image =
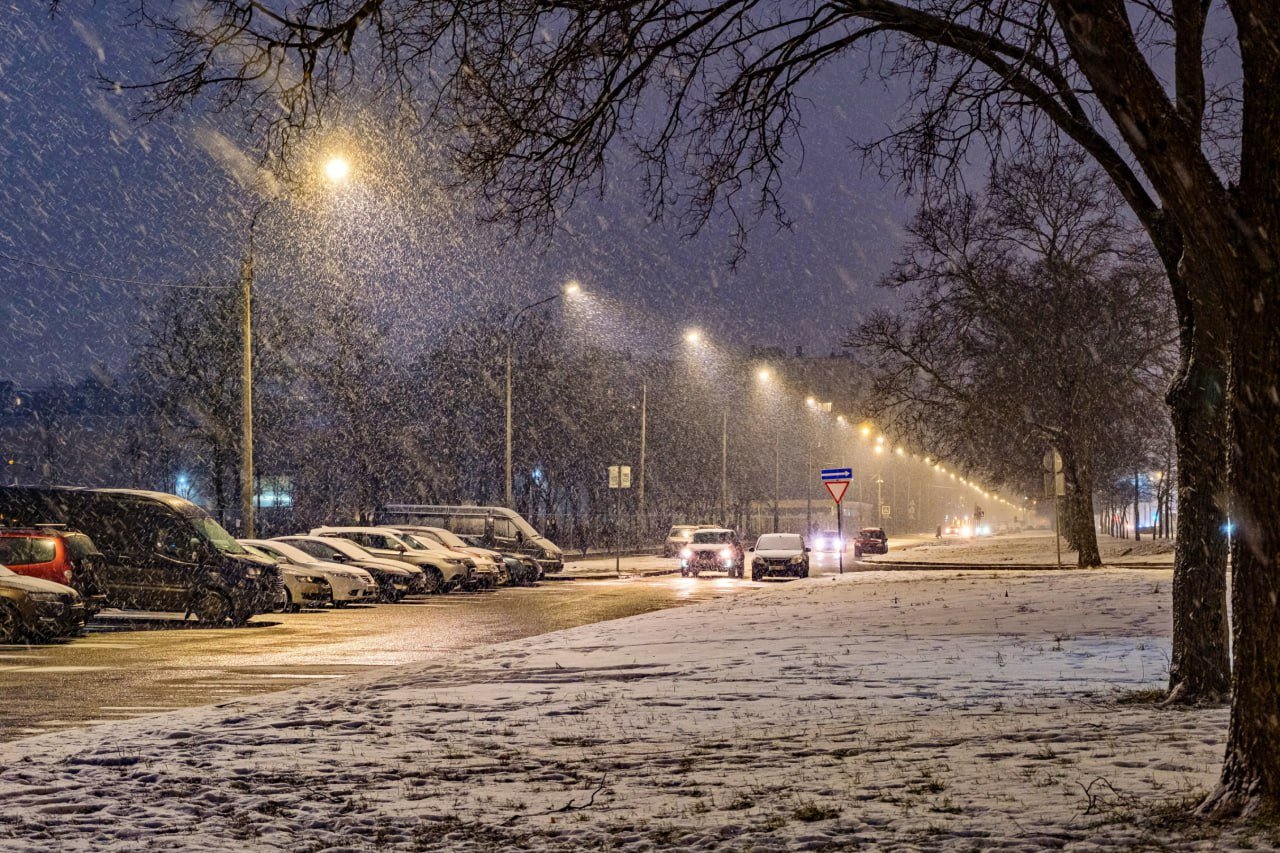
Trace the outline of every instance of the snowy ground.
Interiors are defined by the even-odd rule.
[[[1278,840],[1249,829],[1220,830],[1178,820],[1183,805],[1212,786],[1222,752],[1225,710],[1169,710],[1121,701],[1133,691],[1160,687],[1168,660],[1169,571],[1108,569],[1089,572],[872,571],[771,586],[757,593],[549,634],[475,654],[233,703],[10,743],[0,748],[0,848],[7,849],[665,849],[1131,849],[1169,845],[1210,850],[1266,847]]]
[[[1053,532],[1037,530],[970,539],[957,537],[913,539],[904,541],[902,550],[894,549],[895,541],[891,538],[891,551],[889,555],[867,556],[867,562],[920,562],[956,564],[982,564],[1053,565],[1057,558]],[[1109,565],[1146,564],[1166,564],[1172,566],[1174,553],[1174,541],[1166,539],[1133,541],[1101,535],[1097,538],[1103,562]],[[1064,565],[1074,566],[1078,560],[1076,552],[1069,550],[1063,539],[1061,557]]]

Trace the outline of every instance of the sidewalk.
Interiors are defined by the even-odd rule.
[[[611,578],[617,576],[616,564],[620,562],[622,576],[647,576],[673,573],[679,571],[679,561],[675,558],[665,558],[659,555],[628,556],[624,554],[619,561],[613,556],[593,556],[566,562],[563,571],[546,577],[550,580],[559,579],[580,579]]]
[[[977,538],[943,537],[914,538],[903,542],[901,550],[891,538],[891,552],[886,555],[868,556],[864,562],[875,564],[893,563],[997,566],[1002,565],[1021,567],[1056,566],[1058,556],[1053,531],[1035,530]],[[1134,541],[1100,535],[1097,540],[1104,564],[1117,566],[1172,567],[1174,556],[1174,542],[1168,539]],[[1064,566],[1074,568],[1077,562],[1077,554],[1061,541],[1061,559]]]
[[[1169,651],[1169,571],[1100,569],[1086,572],[867,572],[773,585],[751,594],[563,631],[454,658],[243,701],[0,745],[0,848],[23,850],[246,849],[562,850],[1005,849],[1241,849],[1274,845],[1279,839],[1194,825],[1183,838],[1173,816],[1214,784],[1223,749],[1226,710],[1172,710],[1117,701],[1130,692],[1161,687]]]

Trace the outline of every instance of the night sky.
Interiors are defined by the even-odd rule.
[[[726,216],[715,219],[693,241],[683,241],[680,223],[652,223],[626,169],[614,170],[611,194],[601,201],[588,193],[555,233],[512,242],[494,227],[474,223],[463,203],[418,206],[412,215],[366,203],[361,214],[374,219],[338,231],[290,216],[274,216],[276,233],[262,235],[261,287],[305,286],[306,265],[344,239],[344,261],[402,322],[392,332],[407,353],[416,350],[430,329],[487,306],[532,301],[576,277],[600,307],[606,338],[660,348],[686,325],[697,325],[730,346],[771,345],[825,355],[866,311],[893,298],[873,286],[894,258],[910,205],[863,163],[848,141],[879,136],[893,119],[894,100],[836,66],[805,91],[803,150],[797,145],[782,196],[794,229],[785,231],[768,219],[755,226],[745,259],[731,270],[732,230]],[[253,194],[236,177],[237,146],[209,142],[235,137],[233,118],[192,113],[142,125],[129,118],[137,96],[103,90],[96,77],[144,81],[159,47],[147,33],[120,27],[107,9],[67,3],[61,16],[50,20],[41,3],[1,3],[0,143],[4,180],[0,185],[0,253],[35,262],[152,282],[235,281]],[[126,363],[137,336],[133,318],[161,288],[81,278],[0,259],[0,320],[4,328],[0,378],[31,384],[83,375],[97,365],[116,372]]]

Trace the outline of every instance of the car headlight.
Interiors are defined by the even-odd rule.
[[[55,602],[60,601],[61,593],[53,592],[29,592],[28,596],[32,601],[46,603]]]
[[[680,552],[680,558],[687,560],[692,558],[693,554],[691,548],[685,547]]]
[[[766,564],[766,560],[761,557],[756,557],[753,561],[753,565],[761,566]]]
[[[733,551],[729,548],[725,548],[720,551],[720,557],[723,559],[731,559],[733,555]]]
[[[792,557],[789,562],[794,565],[798,565],[803,563],[804,559],[802,555],[798,555]]]
[[[261,570],[256,567],[250,567],[245,570],[245,576],[248,578],[258,578],[261,574]]]

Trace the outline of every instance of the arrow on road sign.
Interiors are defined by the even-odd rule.
[[[849,480],[841,481],[825,481],[824,484],[836,503],[840,504],[846,492],[849,485]]]
[[[844,481],[848,481],[852,479],[852,472],[851,468],[836,468],[832,469],[823,469],[821,472],[821,479],[823,482]]]

